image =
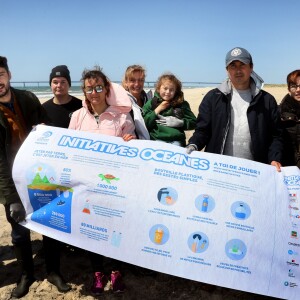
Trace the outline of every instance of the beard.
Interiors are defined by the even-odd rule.
[[[0,84],[0,90],[2,90],[0,93],[0,98],[5,96],[9,93],[10,87],[8,83],[8,85]]]

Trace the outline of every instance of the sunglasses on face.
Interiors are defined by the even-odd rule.
[[[98,85],[94,87],[88,87],[84,88],[84,90],[86,94],[92,94],[94,90],[96,93],[101,93],[103,90],[103,86],[99,85]]]

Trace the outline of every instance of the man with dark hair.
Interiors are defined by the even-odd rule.
[[[64,128],[68,128],[71,117],[73,112],[81,108],[82,108],[82,100],[70,95],[69,93],[69,89],[71,85],[71,79],[69,70],[66,65],[58,65],[52,69],[49,77],[49,81],[54,97],[42,104],[45,109],[50,120],[50,125]],[[47,275],[48,281],[56,286],[60,292],[66,292],[72,288],[66,284],[60,272],[60,261],[61,249],[63,245],[60,241],[54,239],[43,235],[43,242]]]
[[[21,275],[16,287],[12,293],[12,297],[20,298],[27,294],[31,285],[35,281],[34,274],[34,268],[30,235],[30,230],[18,224],[25,219],[26,213],[16,189],[12,176],[12,167],[15,156],[20,146],[34,126],[40,123],[47,123],[48,119],[45,111],[42,107],[37,97],[30,92],[14,89],[10,85],[11,74],[9,70],[6,57],[0,56],[0,201],[5,207],[7,221],[11,224],[12,230],[11,234],[17,260],[21,270]]]
[[[253,70],[253,64],[252,57],[246,49],[239,47],[235,47],[226,54],[225,62],[228,78],[218,87],[210,91],[204,98],[199,107],[199,112],[195,131],[189,142],[187,149],[188,154],[195,150],[201,150],[205,147],[206,152],[221,154],[248,159],[263,163],[270,164],[276,167],[277,171],[280,171],[283,147],[282,136],[282,131],[279,124],[280,120],[277,104],[273,96],[262,89],[263,81]]]

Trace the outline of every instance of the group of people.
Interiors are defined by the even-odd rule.
[[[181,81],[172,73],[165,73],[158,78],[154,94],[145,92],[144,87],[146,73],[144,68],[138,65],[132,65],[127,68],[121,85],[111,82],[99,67],[83,71],[81,79],[84,101],[70,95],[71,77],[67,66],[61,65],[54,67],[50,74],[49,81],[54,97],[42,104],[33,93],[13,88],[10,84],[11,76],[6,57],[0,56],[0,152],[1,156],[0,169],[0,202],[4,204],[7,221],[11,224],[11,235],[16,257],[21,270],[20,279],[12,293],[12,297],[20,298],[27,294],[31,285],[35,280],[30,235],[30,231],[18,223],[25,219],[26,214],[12,177],[12,166],[14,158],[20,146],[34,126],[42,124],[120,137],[125,141],[136,139],[149,139],[173,144],[180,147],[186,147],[186,154],[204,149],[208,152],[244,158],[272,165],[279,171],[281,166],[294,165],[300,167],[300,120],[300,70],[294,71],[287,76],[288,91],[279,108],[273,96],[262,89],[262,80],[253,70],[253,62],[250,54],[245,48],[237,47],[228,52],[225,59],[225,65],[228,77],[221,85],[207,93],[200,104],[197,119],[184,97]],[[71,288],[64,280],[60,272],[60,242],[47,236],[43,236],[47,280],[56,286],[60,292],[68,292]],[[101,255],[89,252],[90,260],[94,275],[91,291],[95,296],[101,294],[109,279],[114,292],[119,292],[125,289],[117,260],[115,269],[110,271],[110,278],[103,269],[103,259]],[[186,144],[185,130],[194,130],[194,133]]]

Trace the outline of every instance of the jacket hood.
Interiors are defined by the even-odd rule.
[[[131,109],[132,104],[129,96],[128,93],[121,85],[111,82],[110,85],[110,95],[106,100],[108,105],[111,106],[120,106],[127,107]]]
[[[263,87],[264,82],[262,78],[257,74],[253,71],[251,72],[250,78],[251,82],[250,83],[251,92],[253,96],[253,97],[257,95]],[[217,88],[223,93],[226,95],[231,93],[232,89],[231,80],[228,78],[222,82]]]
[[[106,101],[108,105],[107,112],[116,113],[126,113],[130,112],[132,108],[132,104],[129,96],[128,93],[121,85],[111,82],[110,85],[110,96],[106,98]],[[83,106],[87,108],[86,101],[83,101]]]

